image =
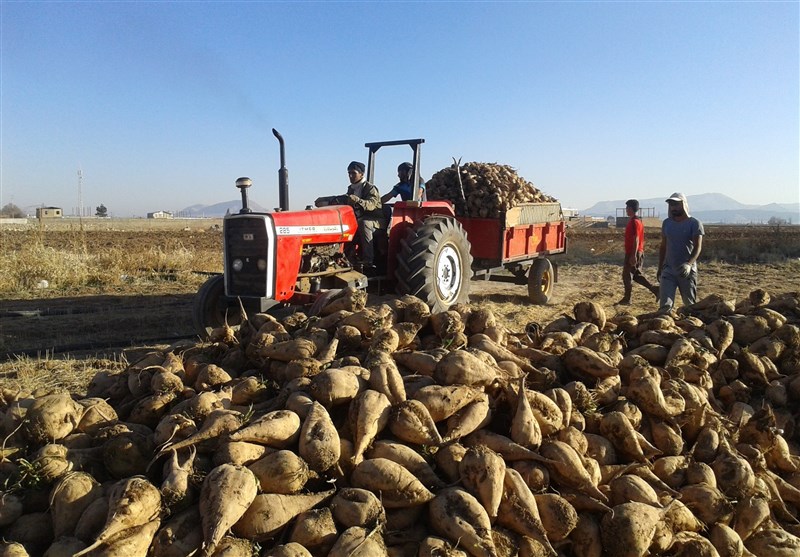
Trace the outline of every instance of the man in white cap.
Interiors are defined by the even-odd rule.
[[[703,225],[699,220],[689,215],[687,199],[684,194],[675,192],[666,200],[668,207],[668,218],[662,222],[662,239],[659,255],[658,277],[660,282],[660,312],[665,313],[671,310],[674,306],[676,291],[679,290],[685,307],[695,303],[697,296],[697,260],[702,250]]]

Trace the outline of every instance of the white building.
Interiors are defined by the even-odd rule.
[[[63,210],[59,207],[40,207],[36,209],[36,219],[55,218],[63,218]]]

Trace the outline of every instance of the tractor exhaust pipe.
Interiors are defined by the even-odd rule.
[[[278,173],[279,181],[279,206],[281,211],[289,211],[288,171],[285,165],[285,149],[284,140],[280,133],[274,128],[272,130],[273,135],[278,139],[280,146],[280,163],[281,165]]]

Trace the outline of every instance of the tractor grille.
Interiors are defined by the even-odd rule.
[[[228,217],[224,222],[226,295],[230,296],[253,297],[264,297],[270,295],[267,280],[267,274],[269,269],[273,268],[273,251],[268,238],[273,235],[268,234],[267,227],[273,224],[264,215],[252,216],[242,216]],[[240,271],[234,270],[233,262],[238,259],[242,261],[243,266]],[[261,271],[257,265],[259,258],[267,262]]]

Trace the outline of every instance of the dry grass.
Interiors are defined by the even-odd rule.
[[[13,392],[40,393],[60,392],[65,391],[77,394],[85,394],[90,381],[95,374],[101,371],[120,372],[127,366],[126,358],[113,355],[109,358],[78,358],[65,355],[56,358],[51,354],[45,353],[37,357],[19,357],[0,365],[0,384],[3,390],[9,390]]]
[[[125,232],[121,231],[49,230],[36,228],[19,231],[1,231],[0,256],[0,297],[30,298],[79,295],[89,290],[94,294],[126,291],[136,293],[159,291],[173,291],[172,284],[180,283],[196,289],[206,279],[200,272],[221,271],[221,241],[218,234],[213,235],[216,241],[201,243],[202,248],[198,249],[194,236],[203,233],[182,231],[170,232]]]
[[[707,225],[705,229],[703,248],[700,259],[700,263],[719,262],[736,264],[741,263],[778,263],[800,259],[800,226],[741,226]],[[567,261],[571,263],[612,263],[619,264],[622,258],[624,239],[624,230],[615,228],[602,228],[598,229],[569,229],[567,235],[569,240]],[[658,259],[658,252],[661,240],[660,228],[646,228],[645,232],[646,262],[655,265]]]

